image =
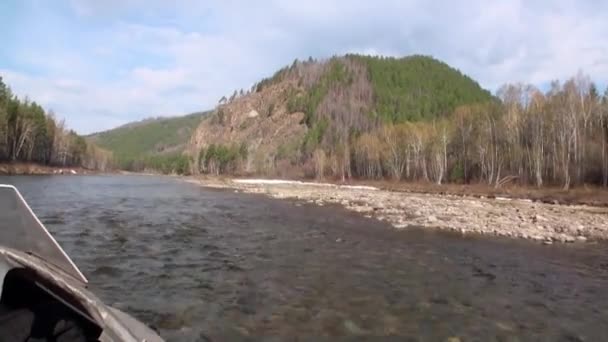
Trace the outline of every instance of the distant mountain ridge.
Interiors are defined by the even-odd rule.
[[[175,117],[163,117],[149,118],[123,125],[113,129],[88,135],[85,139],[113,152],[115,164],[120,168],[127,169],[132,168],[134,163],[141,162],[148,158],[155,156],[181,155],[195,128],[207,112],[198,112]]]

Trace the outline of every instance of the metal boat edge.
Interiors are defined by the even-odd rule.
[[[93,323],[102,330],[97,339],[102,342],[160,342],[164,341],[157,333],[141,322],[126,313],[105,304],[87,288],[87,279],[77,267],[36,216],[17,189],[11,185],[0,185],[0,211],[4,211],[4,217],[0,216],[0,237],[8,241],[0,240],[0,292],[4,301],[8,274],[16,270],[26,270],[34,275],[35,285],[67,308],[76,315]],[[35,239],[35,244],[31,240],[26,243],[16,241],[9,241],[5,237],[15,237],[30,240]],[[42,253],[25,249],[16,249],[15,246],[30,246]],[[12,229],[22,230],[8,235],[6,230],[11,228],[11,222],[13,227],[23,225]],[[18,210],[17,216],[14,212],[6,215],[6,210]],[[51,260],[46,259],[47,254]]]

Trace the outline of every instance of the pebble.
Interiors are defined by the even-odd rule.
[[[350,320],[345,320],[344,322],[344,326],[347,331],[352,334],[359,335],[364,333],[364,332],[357,324]]]
[[[570,243],[575,241],[575,238],[569,235],[564,234],[560,234],[559,236],[559,240],[562,242],[566,243]]]
[[[581,233],[585,230],[585,226],[581,224],[580,223],[577,227],[576,231],[580,234]]]

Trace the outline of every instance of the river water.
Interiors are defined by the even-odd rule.
[[[412,341],[442,341],[454,336],[465,341],[602,341],[608,331],[608,245],[602,244],[540,246],[532,242],[484,237],[463,237],[449,233],[421,230],[397,231],[382,223],[356,215],[336,206],[318,207],[291,201],[280,201],[256,195],[206,189],[166,177],[106,176],[0,177],[0,182],[16,185],[39,217],[91,282],[91,288],[107,303],[126,311],[158,329],[168,341],[294,340],[297,336],[307,340],[383,336],[400,336]]]

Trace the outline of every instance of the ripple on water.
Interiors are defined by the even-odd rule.
[[[93,270],[92,274],[95,276],[99,276],[114,277],[116,278],[121,276],[122,272],[120,268],[112,266],[104,265],[100,265],[102,266],[98,266]]]
[[[40,221],[46,226],[55,225],[62,225],[66,223],[64,217],[61,213],[53,213],[43,216],[39,217]]]

